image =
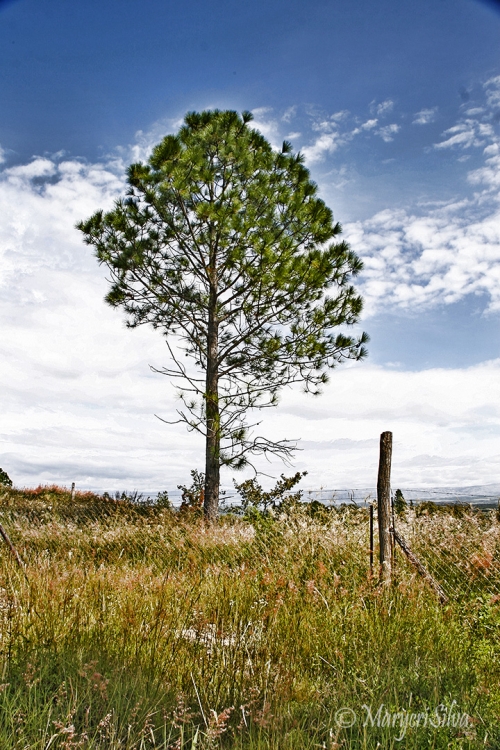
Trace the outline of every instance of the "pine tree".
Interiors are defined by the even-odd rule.
[[[0,468],[0,485],[10,487],[14,486],[12,481],[8,475],[4,470]]]
[[[288,141],[276,152],[261,134],[249,126],[252,114],[215,110],[188,114],[177,135],[168,135],[154,149],[148,163],[131,164],[128,171],[129,194],[108,213],[99,212],[78,225],[87,243],[94,246],[98,260],[110,269],[112,282],[106,301],[125,310],[129,327],[149,323],[164,334],[172,363],[160,372],[181,379],[179,421],[204,434],[206,442],[204,510],[209,520],[217,516],[221,465],[241,468],[259,453],[289,457],[294,447],[290,440],[273,441],[254,435],[246,414],[252,409],[275,406],[281,387],[300,381],[308,392],[317,393],[327,380],[327,371],[347,358],[358,359],[365,355],[366,334],[357,338],[337,329],[357,323],[363,302],[349,281],[363,265],[346,243],[336,241],[342,229],[320,197],[300,154],[293,154]]]

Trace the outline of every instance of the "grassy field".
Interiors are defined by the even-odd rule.
[[[500,611],[494,581],[468,586],[445,607],[399,556],[394,586],[381,588],[369,572],[367,511],[350,507],[312,515],[300,505],[275,518],[254,511],[247,519],[226,514],[216,526],[206,526],[198,515],[78,493],[72,502],[68,492],[55,488],[30,491],[0,490],[0,520],[26,563],[26,577],[5,544],[1,545],[0,618],[1,651],[0,700],[0,748],[185,748],[266,748],[306,750],[314,748],[500,748]],[[455,518],[441,512],[427,522],[428,544],[469,544],[487,538],[492,559],[498,552],[499,524],[493,514],[481,521],[472,513]],[[419,521],[410,511],[400,524],[409,531]]]

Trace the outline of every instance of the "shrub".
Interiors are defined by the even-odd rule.
[[[302,496],[302,490],[292,493],[291,490],[308,472],[297,472],[294,476],[286,478],[282,473],[274,488],[269,491],[265,491],[257,481],[255,477],[247,480],[239,484],[234,481],[234,486],[242,498],[242,507],[244,514],[252,509],[258,510],[266,514],[271,510],[286,510],[295,505],[300,503]]]
[[[11,488],[13,484],[12,481],[6,472],[1,468],[0,469],[0,485],[6,486]]]
[[[399,516],[403,516],[407,511],[408,505],[401,490],[397,489],[395,494],[394,503],[394,509],[395,513]]]

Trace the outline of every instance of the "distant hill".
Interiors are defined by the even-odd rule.
[[[468,503],[488,507],[497,507],[500,496],[500,482],[490,484],[461,486],[417,487],[393,486],[393,491],[400,487],[406,500],[416,502],[426,501],[430,500],[439,503]],[[326,504],[354,503],[358,505],[376,499],[377,495],[376,486],[366,488],[344,489],[305,490],[303,494],[303,500],[318,500]]]

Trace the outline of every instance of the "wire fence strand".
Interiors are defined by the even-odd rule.
[[[183,512],[170,506],[164,494],[155,499],[134,493],[102,496],[53,487],[27,491],[0,491],[0,524],[21,560],[28,565],[43,556],[63,561],[69,558],[86,566],[91,559],[95,565],[145,561],[158,571],[188,564],[196,544],[196,554],[204,555],[209,566],[224,560],[225,550],[237,557],[247,555],[249,544],[269,544],[269,555],[279,554],[281,530],[273,532],[271,524],[263,537],[256,535],[251,523],[236,533],[229,522],[224,529],[224,544],[214,547],[206,543],[207,536],[202,532],[189,548],[182,540],[182,528],[171,524],[168,518]],[[395,529],[405,540],[413,553],[450,599],[457,600],[478,596],[500,597],[500,514],[495,496],[478,495],[476,505],[456,498],[458,493],[442,496],[437,503],[435,491],[404,490],[406,505],[401,512],[395,514]],[[322,530],[314,539],[327,550],[335,546],[342,561],[339,572],[344,580],[347,570],[370,570],[370,505],[375,506],[376,493],[368,488],[345,490],[320,490],[304,491],[299,511],[295,513],[289,509],[286,533],[303,537],[305,547],[312,542],[307,524],[314,524]],[[226,499],[225,513],[240,515],[244,512],[234,496]],[[375,575],[378,569],[378,531],[375,512],[373,559]],[[395,551],[395,575],[410,565],[404,555]],[[201,508],[184,508],[185,518],[201,512]],[[452,497],[454,502],[446,502],[446,497]],[[279,535],[273,543],[273,533]]]

